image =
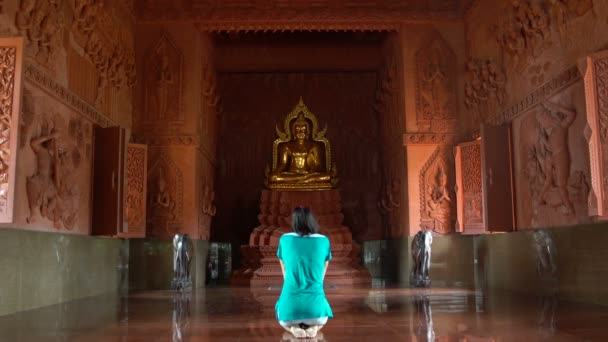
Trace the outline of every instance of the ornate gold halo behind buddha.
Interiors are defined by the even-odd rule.
[[[310,112],[301,99],[293,111],[285,117],[283,131],[276,127],[278,137],[273,143],[273,157],[272,168],[267,167],[265,185],[270,189],[297,190],[311,190],[330,189],[338,182],[336,167],[331,162],[331,151],[329,142],[325,136],[327,126],[322,131],[318,131],[318,124],[316,116]]]

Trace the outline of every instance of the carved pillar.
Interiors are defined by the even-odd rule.
[[[608,133],[608,51],[603,51],[587,57],[580,61],[579,67],[584,78],[587,119],[587,126],[585,133],[589,146],[591,179],[591,190],[589,194],[589,216],[596,216],[600,219],[608,219],[608,143],[607,139]]]
[[[481,141],[477,140],[475,141],[458,144],[455,148],[456,182],[457,224],[457,231],[467,234],[476,234],[484,231],[484,220],[482,182]]]
[[[23,38],[4,38],[0,40],[0,74],[2,81],[0,84],[0,92],[2,96],[0,99],[0,223],[12,223],[14,210],[15,181],[16,155],[18,148],[18,136],[21,90],[21,83],[23,60]]]

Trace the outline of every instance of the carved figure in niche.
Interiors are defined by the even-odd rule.
[[[455,91],[454,75],[451,73],[450,64],[454,60],[454,55],[452,51],[436,32],[435,37],[431,42],[430,46],[417,52],[417,91],[418,121],[419,129],[425,131],[431,130],[443,132],[451,128],[449,124],[442,122],[438,125],[433,125],[431,121],[442,120],[452,120],[456,118],[455,107],[456,101],[454,97]]]
[[[429,287],[431,282],[429,276],[431,254],[432,234],[429,230],[420,230],[414,237],[412,241],[411,250],[413,262],[413,266],[410,275],[410,285],[417,287]]]
[[[172,289],[177,290],[190,290],[192,286],[192,282],[190,272],[190,266],[194,253],[194,247],[190,237],[186,234],[176,234],[173,239],[173,267],[174,273],[172,283]]]
[[[429,85],[430,90],[429,94],[426,94],[428,99],[434,97],[440,100],[435,104],[433,112],[439,117],[442,118],[450,117],[448,110],[448,102],[446,98],[449,93],[448,85],[446,84],[448,80],[442,64],[440,61],[441,56],[440,53],[442,52],[436,49],[432,53],[426,69],[424,73],[425,77],[424,81],[426,81]]]
[[[394,179],[388,182],[384,185],[383,190],[377,204],[380,209],[383,213],[390,213],[396,208],[400,207],[399,193],[400,185],[401,183],[399,179]]]
[[[570,157],[568,147],[568,137],[567,137],[569,126],[573,123],[577,113],[547,101],[541,105],[545,108],[537,114],[537,119],[540,125],[541,129],[539,136],[539,156],[542,161],[541,167],[545,177],[543,186],[538,196],[541,205],[547,202],[546,196],[548,192],[552,187],[556,187],[560,195],[562,204],[567,214],[574,214],[574,208],[570,200],[568,189],[568,180],[570,172]]]
[[[216,207],[213,201],[214,201],[215,193],[209,186],[205,185],[204,184],[203,188],[201,205],[203,214],[205,214],[211,216],[215,216],[216,212]]]
[[[160,119],[172,116],[167,113],[169,109],[168,101],[169,99],[169,89],[174,82],[174,76],[166,50],[166,46],[162,45],[157,51],[157,55],[159,68],[157,78],[157,88],[158,110],[158,114]]]
[[[168,218],[169,220],[173,220],[175,217],[174,212],[175,204],[167,187],[167,183],[164,177],[162,168],[161,167],[157,181],[157,192],[155,195],[154,200],[152,204],[154,211],[154,216],[160,216]]]
[[[148,168],[147,185],[147,207],[146,233],[153,237],[167,237],[172,236],[179,231],[181,225],[183,202],[183,177],[178,167],[165,152],[162,152],[152,166]]]
[[[267,170],[266,184],[270,188],[284,188],[295,189],[330,188],[337,181],[335,177],[337,173],[335,165],[328,167],[329,160],[329,143],[324,136],[326,129],[320,132],[316,132],[316,118],[308,110],[301,99],[300,102],[292,112],[285,118],[285,128],[287,132],[282,132],[277,128],[279,139],[275,140],[273,152],[273,170]]]
[[[448,178],[443,166],[439,165],[435,172],[434,179],[434,183],[429,186],[427,205],[428,217],[434,220],[434,230],[439,233],[449,233],[452,229],[451,225],[452,213],[452,200],[447,186]]]

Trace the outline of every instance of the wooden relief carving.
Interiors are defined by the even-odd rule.
[[[529,58],[537,58],[550,44],[550,35],[551,33],[549,9],[543,3],[532,2],[528,0],[514,1],[507,8],[501,21],[491,29],[495,34],[498,42],[503,52],[505,61],[509,67],[519,71],[524,69]]]
[[[62,46],[61,34],[64,26],[64,20],[61,9],[63,4],[63,0],[21,0],[19,9],[16,14],[16,26],[27,37],[28,41],[33,48],[33,52],[37,61],[42,64],[48,66],[51,58],[57,50],[57,48]]]
[[[374,106],[374,111],[381,116],[389,118],[382,121],[383,125],[382,129],[384,137],[394,137],[401,134],[403,125],[402,120],[402,115],[400,115],[398,102],[396,102],[400,93],[400,83],[398,62],[396,57],[390,57],[385,62],[379,77]]]
[[[29,144],[35,156],[36,162],[36,171],[26,179],[26,191],[29,203],[30,213],[26,220],[29,224],[35,221],[40,217],[52,221],[55,228],[72,230],[77,222],[79,213],[81,188],[78,175],[80,171],[87,146],[91,140],[91,125],[79,119],[72,119],[65,127],[59,114],[50,115],[46,114],[40,114],[37,126],[32,134]]]
[[[199,229],[199,234],[201,238],[208,239],[210,236],[210,230],[212,217],[214,217],[217,210],[214,201],[215,197],[215,193],[210,184],[204,183],[202,187],[200,202]]]
[[[529,224],[533,227],[538,227],[554,224],[577,223],[577,214],[587,211],[587,198],[589,191],[588,178],[583,170],[572,170],[568,132],[576,117],[577,113],[573,110],[552,102],[545,101],[537,110],[523,120],[521,124],[520,155],[521,174],[526,183],[531,199],[532,212]],[[559,222],[555,222],[556,218],[560,218]]]
[[[551,15],[551,23],[556,26],[556,29],[559,34],[561,44],[565,46],[571,45],[572,40],[568,33],[570,30],[570,24],[573,19],[581,16],[593,9],[593,0],[579,0],[575,1],[559,0],[554,0],[549,2],[550,6],[549,10]]]
[[[592,190],[591,195],[589,199],[590,203],[589,212],[590,216],[598,216],[601,218],[608,218],[608,52],[604,51],[588,57],[582,61],[586,100],[586,106],[588,130],[586,134],[588,142],[590,157],[591,184]]]
[[[544,100],[558,93],[564,89],[581,80],[581,74],[575,65],[559,74],[555,77],[549,80],[522,99],[518,101],[505,110],[484,120],[493,125],[499,125],[510,122],[516,117],[526,112],[537,105]]]
[[[456,58],[455,54],[439,33],[434,32],[430,42],[416,53],[417,75],[416,89],[417,121],[419,131],[443,133],[456,129],[456,110],[458,102],[456,98],[456,77],[453,65]]]
[[[499,107],[505,103],[507,94],[505,89],[506,83],[506,74],[493,60],[489,59],[484,60],[471,58],[468,62],[466,67],[465,86],[465,106],[471,115],[473,120],[484,122],[489,119],[487,115],[496,111]]]
[[[144,121],[148,122],[161,120],[172,121],[177,121],[182,119],[181,109],[182,70],[183,56],[176,46],[165,32],[147,55],[145,67],[146,72],[145,87],[145,113]]]
[[[137,1],[137,8],[140,20],[182,20],[200,22],[203,28],[223,31],[248,30],[267,30],[271,29],[288,30],[322,29],[327,30],[344,30],[395,29],[398,21],[406,19],[437,18],[454,18],[460,15],[460,2],[455,0],[405,1],[317,0],[312,1],[294,0],[257,0],[253,1],[233,0],[211,1],[187,1],[178,3],[170,0],[157,0],[153,1]]]
[[[451,233],[454,229],[454,197],[453,190],[454,186],[453,164],[453,160],[447,147],[437,147],[422,169],[420,175],[421,226],[421,229],[433,230],[434,232],[442,234]]]
[[[179,231],[182,222],[183,192],[183,179],[181,171],[169,156],[163,152],[149,169],[147,183],[148,192],[147,209],[147,236],[156,237],[170,237]]]
[[[146,224],[146,215],[147,165],[147,146],[138,144],[129,144],[127,150],[127,159],[126,168],[127,176],[126,199],[126,220],[128,224],[128,233],[140,232],[145,234]]]
[[[20,105],[19,101],[21,93],[21,79],[23,59],[23,39],[0,39],[0,94],[3,94],[0,98],[0,223],[12,223],[14,206],[15,184],[16,155],[18,147],[18,136]]]
[[[135,68],[133,57],[134,53],[131,45],[122,41],[124,36],[120,28],[104,5],[104,1],[94,0],[75,0],[70,2],[74,17],[70,31],[75,42],[83,49],[95,72],[93,85],[86,84],[76,85],[88,94],[92,89],[94,93],[92,100],[86,97],[95,107],[110,115],[114,110],[111,106],[112,99],[116,96],[112,92],[120,89],[126,86],[130,87],[134,86]],[[80,76],[76,75],[71,78]]]
[[[481,141],[476,141],[459,144],[456,148],[456,163],[457,205],[457,220],[459,231],[464,232],[477,232],[484,228],[483,215],[483,203],[481,163]]]

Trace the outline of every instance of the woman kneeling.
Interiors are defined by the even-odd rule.
[[[277,255],[280,262],[284,280],[282,291],[275,307],[277,319],[286,330],[298,338],[311,338],[316,336],[318,331],[325,325],[328,319],[334,317],[324,292],[323,283],[329,260],[331,259],[330,242],[326,236],[319,234],[319,227],[309,208],[297,207],[292,211],[292,227],[295,232],[282,235],[280,239]]]

